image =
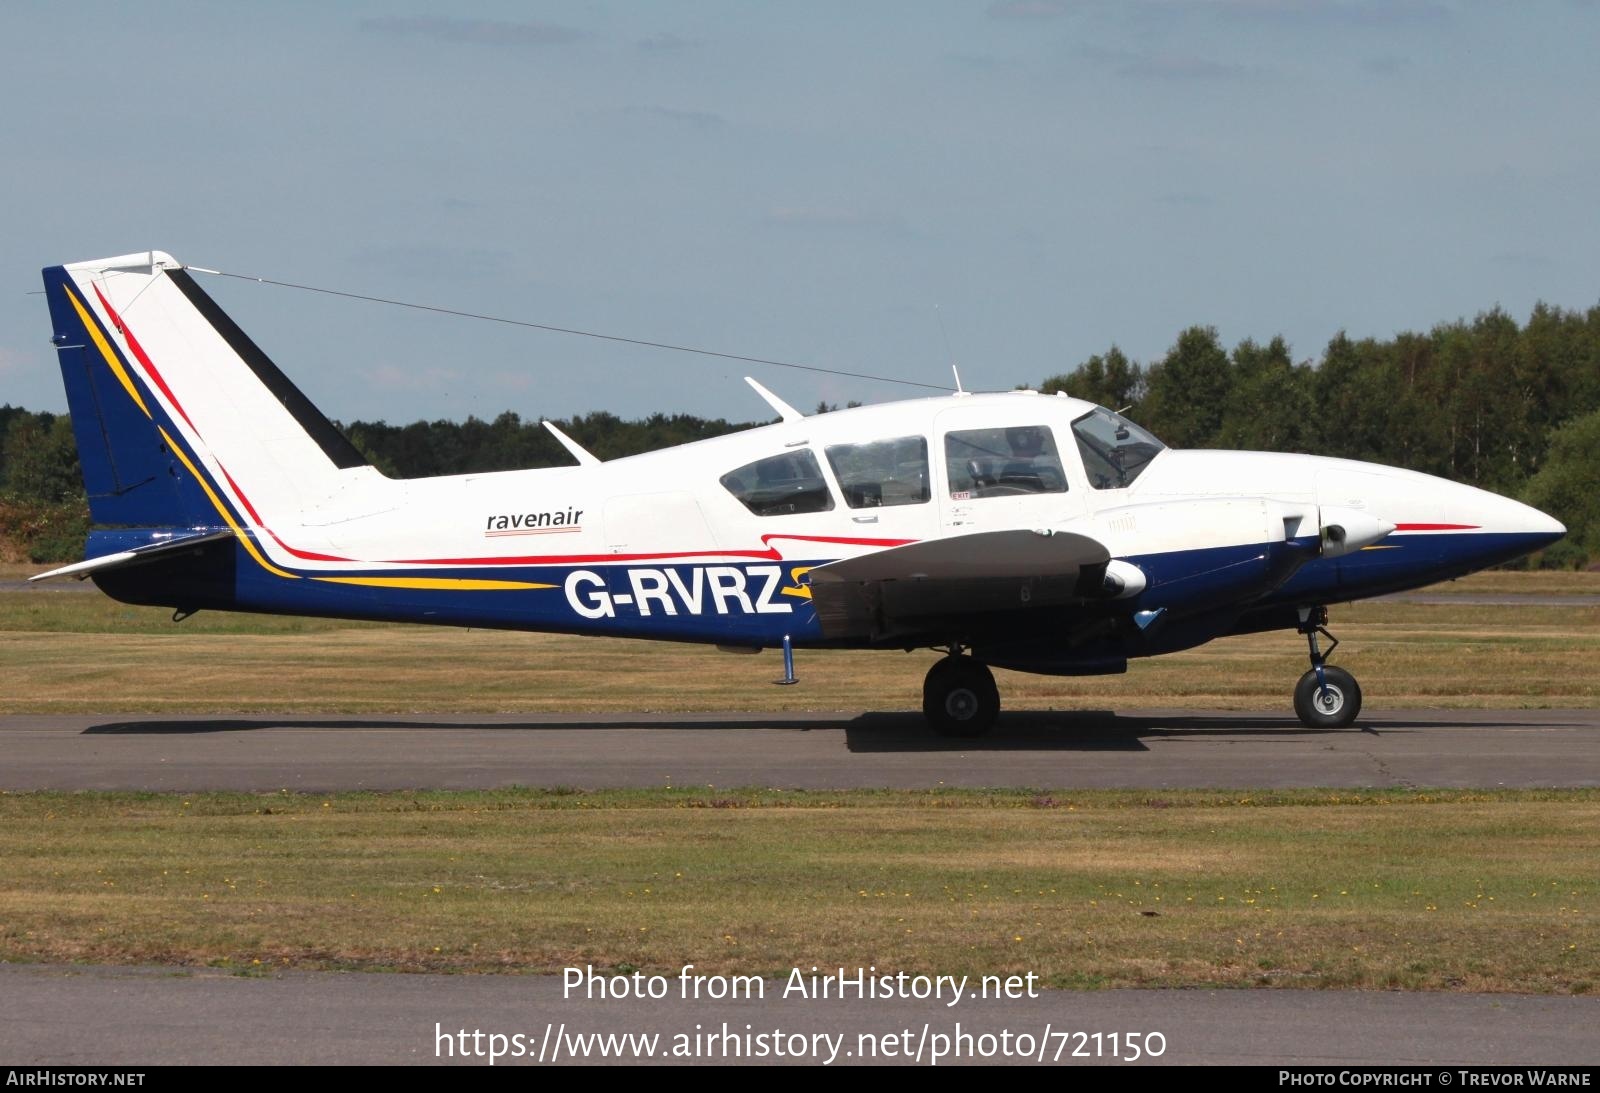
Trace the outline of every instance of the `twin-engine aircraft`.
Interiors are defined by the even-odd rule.
[[[989,730],[1001,705],[991,667],[1062,676],[1123,673],[1132,659],[1187,649],[1227,635],[1282,629],[1305,636],[1311,665],[1294,688],[1294,709],[1307,726],[1349,726],[1363,700],[1355,678],[1327,662],[1326,605],[1410,589],[1507,561],[1556,541],[1566,529],[1536,509],[1478,489],[1387,466],[1303,455],[1172,449],[1120,414],[1077,399],[1026,392],[961,394],[804,416],[751,380],[781,420],[763,428],[603,462],[552,427],[576,466],[409,480],[388,479],[366,460],[167,253],[147,252],[44,269],[43,276],[94,523],[84,561],[34,577],[87,577],[120,601],[172,607],[177,618],[199,610],[233,610],[713,643],[727,651],[784,650],[786,682],[792,682],[795,648],[936,649],[945,653],[925,677],[923,712],[938,732],[966,737]]]

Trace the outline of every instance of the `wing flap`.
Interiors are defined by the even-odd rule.
[[[917,621],[1081,603],[1103,597],[1104,574],[1111,555],[1099,541],[1076,533],[1015,530],[969,534],[915,543],[820,566],[810,572],[811,597],[826,638],[871,636],[885,638],[919,629]]]

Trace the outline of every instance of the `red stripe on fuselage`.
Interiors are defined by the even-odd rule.
[[[1471,525],[1448,523],[1398,523],[1395,528],[1396,532],[1426,531],[1479,530],[1480,525]]]
[[[841,545],[876,546],[886,548],[907,545],[918,541],[914,539],[896,538],[869,538],[793,535],[775,533],[761,536],[762,541],[769,546],[774,539],[788,539],[793,541],[823,543]]]
[[[704,550],[654,553],[546,555],[503,557],[443,558],[389,560],[389,564],[481,566],[580,564],[678,559],[699,557],[740,558],[781,561],[783,556],[770,542],[776,539],[843,545],[891,547],[905,545],[918,540],[794,535],[775,533],[761,536],[767,550]]]

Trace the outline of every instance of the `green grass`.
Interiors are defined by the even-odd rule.
[[[0,794],[0,959],[271,967],[548,972],[573,964],[672,973],[689,961],[703,973],[781,974],[810,964],[959,974],[1036,973],[1050,987],[1248,985],[1588,993],[1599,983],[1600,792],[1193,792],[933,791],[824,792],[652,790],[300,795]]]
[[[1035,971],[1051,986],[1260,985],[1587,993],[1600,984],[1595,862],[1600,860],[1600,792],[1313,792],[1270,793],[614,791],[301,795],[0,794],[0,959],[229,966],[246,974],[276,967],[548,972],[569,965],[772,975],[812,965],[984,974]],[[913,710],[932,653],[800,653],[801,687],[771,688],[778,661],[668,644],[206,613],[174,626],[165,610],[125,607],[91,591],[0,593],[0,712]],[[1588,706],[1600,701],[1600,609],[1370,603],[1334,609],[1340,663],[1359,674],[1370,706]],[[1289,688],[1304,668],[1303,643],[1291,633],[1236,638],[1134,665],[1127,676],[1072,680],[1000,674],[1007,709],[1157,706],[1287,710]],[[1455,592],[1600,593],[1595,574],[1491,574],[1442,587]]]
[[[917,710],[923,678],[936,653],[800,651],[800,687],[771,688],[781,670],[777,655],[732,656],[693,645],[204,612],[176,625],[166,610],[123,606],[93,591],[0,593],[0,712],[132,712],[552,712],[770,710]],[[1367,602],[1334,610],[1334,629],[1343,640],[1334,661],[1357,674],[1370,707],[1588,707],[1600,702],[1600,607],[1504,607]],[[1223,639],[1184,653],[1133,662],[1123,677],[1065,678],[999,673],[1004,706],[1013,709],[1169,707],[1287,710],[1291,688],[1306,666],[1303,640],[1290,632]]]

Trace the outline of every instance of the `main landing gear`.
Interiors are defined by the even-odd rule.
[[[1000,704],[997,686],[987,665],[961,653],[958,646],[952,646],[949,655],[934,664],[927,674],[924,685],[923,711],[928,721],[939,734],[949,737],[970,738],[981,736],[991,728],[997,718]]]
[[[1362,695],[1358,683],[1349,672],[1325,663],[1339,643],[1326,629],[1327,613],[1325,606],[1301,610],[1299,629],[1307,637],[1311,667],[1299,680],[1294,691],[1294,709],[1302,723],[1312,728],[1341,728],[1350,725],[1360,713]],[[1326,637],[1330,643],[1325,653],[1319,648],[1318,635]]]

